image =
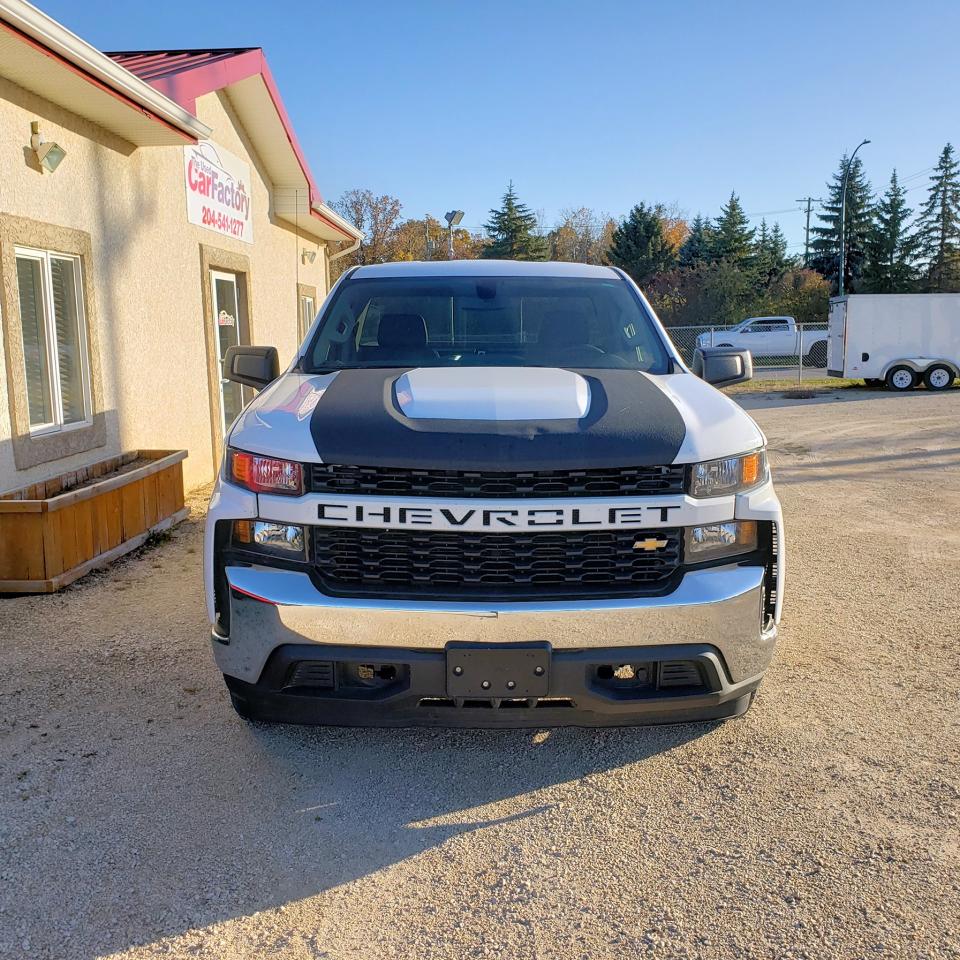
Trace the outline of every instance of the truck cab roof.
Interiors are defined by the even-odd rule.
[[[613,268],[569,262],[530,262],[480,259],[476,260],[454,260],[399,262],[367,265],[361,266],[350,274],[350,279],[456,277],[540,277],[613,279],[622,278],[622,274]]]

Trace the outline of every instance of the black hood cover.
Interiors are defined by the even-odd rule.
[[[394,383],[408,368],[342,370],[336,375],[312,414],[310,428],[321,461],[331,464],[446,470],[509,471],[541,471],[633,466],[656,466],[673,464],[686,434],[684,419],[666,394],[641,373],[631,370],[574,370],[588,381],[591,393],[590,408],[583,419],[537,420],[489,420],[410,419],[403,414],[395,396]]]

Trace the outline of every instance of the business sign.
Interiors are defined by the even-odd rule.
[[[251,211],[252,199],[249,165],[209,140],[184,147],[187,212],[189,221],[223,235],[230,236],[248,243],[253,243],[253,228]]]

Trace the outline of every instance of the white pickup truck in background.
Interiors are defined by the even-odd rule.
[[[735,327],[707,332],[698,336],[697,347],[733,347],[750,350],[754,359],[770,357],[795,357],[802,353],[809,366],[825,366],[827,357],[827,330],[804,331],[801,344],[801,334],[795,318],[787,316],[747,318]]]

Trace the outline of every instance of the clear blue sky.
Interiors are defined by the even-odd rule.
[[[564,207],[588,206],[620,216],[637,201],[675,203],[684,211],[712,216],[734,188],[749,212],[780,221],[795,251],[801,247],[804,223],[795,198],[821,195],[844,150],[870,137],[860,155],[875,187],[883,187],[895,165],[903,178],[930,169],[947,140],[960,147],[960,88],[956,68],[960,28],[960,4],[954,2],[679,2],[520,0],[304,3],[239,0],[229,3],[38,0],[43,9],[100,49],[262,46],[326,201],[355,186],[397,195],[407,216],[437,215],[455,206],[466,210],[464,225],[478,229],[511,178],[524,202],[544,213],[550,226]],[[927,172],[907,181],[913,206],[923,198]]]

